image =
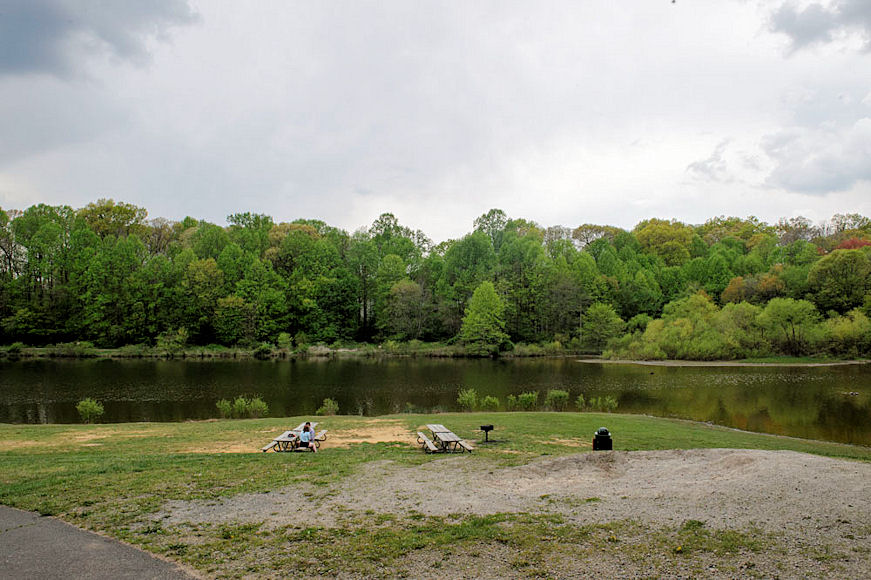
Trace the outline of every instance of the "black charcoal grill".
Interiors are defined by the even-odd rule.
[[[494,430],[494,425],[481,425],[479,429],[485,433],[485,442],[489,442],[488,436],[490,431]]]

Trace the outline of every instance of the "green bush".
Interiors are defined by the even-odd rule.
[[[585,409],[586,403],[584,395],[581,392],[576,399],[575,403],[577,408],[579,412],[581,412]]]
[[[269,411],[268,404],[259,397],[255,397],[251,399],[240,396],[231,402],[225,399],[220,400],[215,404],[222,418],[258,418],[268,416]]]
[[[518,409],[518,405],[517,398],[513,395],[508,395],[507,398],[507,407],[508,411],[513,411]]]
[[[48,353],[50,357],[61,357],[84,358],[92,357],[96,356],[96,352],[92,343],[85,341],[78,341],[80,342],[60,343],[48,348]]]
[[[563,411],[569,403],[569,394],[567,391],[559,389],[552,389],[547,392],[545,399],[545,405],[550,409],[554,411]]]
[[[259,397],[255,397],[248,402],[248,415],[252,418],[268,417],[269,409],[268,404]]]
[[[499,407],[499,401],[496,397],[488,395],[483,398],[480,402],[480,409],[486,411],[497,411]]]
[[[467,411],[473,411],[478,405],[478,396],[475,389],[463,389],[459,391],[457,402],[461,408]]]
[[[618,406],[618,402],[616,398],[612,396],[607,396],[603,397],[590,397],[588,403],[588,407],[590,410],[602,412],[611,412],[617,409]]]
[[[276,341],[277,345],[280,349],[287,350],[292,349],[293,343],[292,338],[289,333],[285,332],[281,332],[278,336]]]
[[[20,354],[22,350],[26,346],[21,342],[16,342],[12,344],[7,348],[7,354]]]
[[[83,422],[87,424],[94,422],[104,413],[104,408],[102,404],[91,398],[86,398],[77,404],[76,408],[80,415]]]
[[[247,400],[243,397],[239,396],[233,401],[232,414],[233,418],[242,418],[246,416],[248,407]]]
[[[141,358],[150,353],[150,347],[144,344],[129,344],[123,346],[118,349],[118,355],[123,357],[134,358]]]
[[[518,343],[514,345],[513,353],[515,356],[526,357],[530,357],[545,356],[545,351],[539,345],[533,344]]]
[[[538,401],[538,391],[533,392],[526,392],[519,395],[517,400],[519,408],[524,411],[529,411],[533,410],[537,407]]]
[[[264,342],[259,345],[254,349],[252,353],[255,358],[259,360],[266,360],[271,358],[273,350],[272,346],[268,343]]]
[[[156,344],[157,348],[171,354],[177,353],[182,351],[186,345],[189,337],[189,333],[185,327],[180,327],[176,330],[169,330],[157,336]]]
[[[219,412],[221,417],[227,419],[232,417],[233,409],[233,405],[228,399],[222,399],[216,402],[216,406]]]
[[[339,404],[334,400],[329,398],[325,398],[323,402],[322,406],[316,410],[316,414],[321,416],[326,415],[334,415],[338,414],[339,408]]]
[[[299,331],[294,337],[294,343],[299,351],[305,351],[309,344],[309,338],[305,332]]]

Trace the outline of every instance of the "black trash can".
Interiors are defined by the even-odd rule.
[[[595,432],[592,443],[593,450],[613,450],[613,442],[610,434],[607,428],[601,427]]]

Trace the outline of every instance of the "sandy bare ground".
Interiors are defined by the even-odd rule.
[[[176,501],[168,503],[160,517],[166,525],[206,523],[257,522],[269,527],[294,526],[335,526],[349,513],[370,514],[480,515],[501,513],[558,514],[574,525],[627,521],[636,522],[650,532],[678,529],[685,521],[698,520],[711,530],[756,530],[776,545],[761,552],[720,555],[709,553],[686,560],[651,555],[643,558],[633,557],[621,555],[619,549],[600,554],[584,554],[543,564],[551,577],[769,577],[792,578],[821,577],[866,578],[871,567],[871,465],[786,451],[711,449],[707,450],[583,453],[556,458],[543,458],[519,467],[500,467],[481,456],[436,457],[421,466],[403,467],[388,461],[370,463],[360,472],[328,489],[314,489],[303,495],[297,486],[262,494],[240,495],[220,502]],[[443,560],[439,555],[422,551],[404,559],[399,573],[414,577],[517,577],[505,546],[489,545],[477,549],[475,557]]]

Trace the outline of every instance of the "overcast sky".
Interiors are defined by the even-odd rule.
[[[716,0],[575,0],[562,2],[306,1],[131,0],[99,3],[86,0],[0,0],[0,207],[23,209],[37,203],[82,206],[104,196],[146,207],[150,217],[181,218],[188,215],[223,225],[228,214],[246,211],[269,214],[278,222],[313,217],[352,231],[391,211],[403,225],[426,232],[436,242],[469,233],[474,219],[492,208],[548,226],[596,223],[630,228],[642,219],[659,216],[697,224],[717,215],[756,216],[768,222],[801,214],[818,222],[839,213],[871,214],[871,3],[867,0],[796,1]]]

